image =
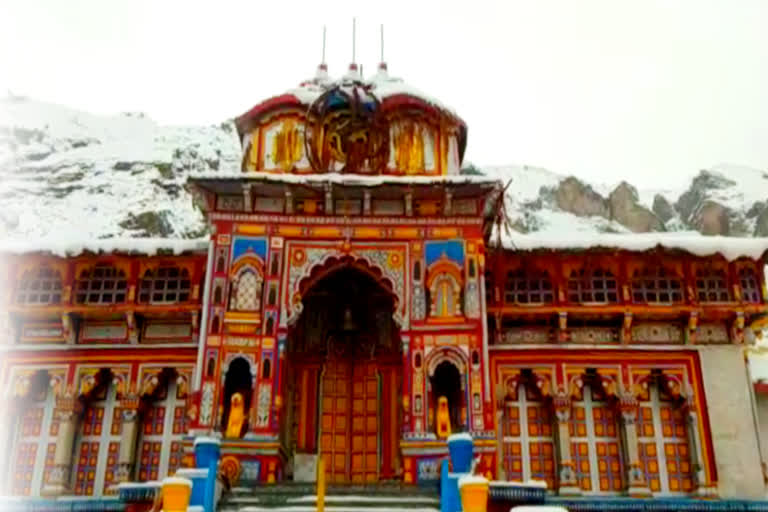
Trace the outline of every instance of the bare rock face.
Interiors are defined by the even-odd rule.
[[[705,235],[719,235],[728,236],[731,230],[730,227],[729,212],[726,207],[714,201],[709,200],[705,200],[701,205],[697,211],[695,211],[690,220],[690,224],[697,230]]]
[[[663,222],[651,211],[639,204],[637,190],[632,186],[626,182],[622,181],[609,195],[608,202],[612,219],[617,221],[629,229],[634,232],[663,231],[664,227]]]
[[[674,208],[670,202],[666,198],[660,194],[655,194],[652,209],[658,218],[664,223],[668,222],[671,219],[676,215]]]
[[[758,215],[753,236],[758,237],[768,237],[768,202],[766,202],[766,206],[762,210],[762,212]]]
[[[720,189],[726,189],[737,185],[737,183],[725,177],[719,173],[706,170],[701,170],[698,175],[694,178],[688,190],[682,194],[676,203],[675,208],[680,214],[683,221],[688,222],[692,221],[691,217],[698,212],[700,208],[709,197],[708,191]]]
[[[564,211],[569,212],[582,217],[599,216],[610,219],[610,211],[605,199],[588,185],[586,185],[574,177],[569,177],[560,182],[554,192],[554,199],[557,207]]]

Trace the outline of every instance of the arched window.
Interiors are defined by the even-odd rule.
[[[549,274],[545,271],[533,269],[528,270],[521,268],[507,272],[507,278],[505,286],[504,302],[512,304],[541,304],[552,303],[554,300],[553,286]]]
[[[214,291],[214,304],[221,304],[222,300],[222,296],[223,292],[222,293],[222,288],[220,285],[216,285],[216,287]]]
[[[476,274],[476,266],[474,258],[470,258],[468,264],[468,274],[469,278],[474,278]]]
[[[421,354],[422,353],[418,352],[414,355],[414,367],[418,369],[421,368],[422,364],[422,359]]]
[[[141,436],[139,443],[139,455],[136,460],[138,481],[143,482],[161,480],[169,475],[173,475],[181,465],[183,454],[183,437],[186,430],[186,400],[179,392],[179,388],[175,380],[170,379],[167,387],[159,392],[143,414]]]
[[[553,417],[549,406],[543,401],[538,389],[534,385],[521,383],[508,389],[505,397],[502,422],[503,448],[502,462],[508,481],[525,482],[533,479],[546,481],[548,488],[553,489],[555,482],[555,459]]]
[[[272,285],[269,289],[268,298],[268,305],[273,307],[276,303],[276,286]]]
[[[674,494],[691,492],[693,488],[693,472],[685,413],[678,403],[656,383],[652,383],[640,400],[637,423],[638,451],[641,465],[645,473],[646,479],[651,491],[655,493]]]
[[[632,294],[634,303],[653,303],[666,304],[678,302],[682,302],[682,283],[680,278],[674,273],[661,266],[647,267],[640,269],[634,271],[632,282]]]
[[[274,334],[273,333],[274,325],[274,320],[272,316],[268,316],[265,326],[265,334],[270,335]]]
[[[414,281],[420,281],[421,279],[421,262],[417,260],[414,264],[414,272],[413,270],[414,277]]]
[[[277,276],[277,275],[279,271],[279,253],[275,252],[272,255],[271,268],[270,275],[273,276]]]
[[[761,292],[760,283],[754,268],[744,266],[739,271],[739,280],[741,287],[742,295],[742,299],[744,302],[755,303],[761,303]]]
[[[235,280],[234,302],[231,309],[238,311],[258,311],[260,307],[262,280],[261,276],[251,267],[244,267],[238,274]]]
[[[623,488],[623,474],[617,413],[615,408],[596,379],[584,385],[580,397],[573,401],[571,420],[569,427],[571,438],[571,453],[579,487],[585,492],[608,494],[618,494]]]
[[[461,290],[457,281],[452,275],[446,273],[435,277],[432,281],[430,292],[432,303],[431,309],[432,316],[437,317],[461,316],[460,299]]]
[[[212,321],[211,328],[211,332],[214,334],[218,334],[220,329],[220,322],[218,316],[215,316]]]
[[[217,259],[216,267],[216,271],[217,273],[224,272],[224,267],[225,263],[223,255],[219,255]]]
[[[40,496],[45,477],[54,467],[54,456],[58,432],[58,419],[54,413],[56,399],[50,386],[47,372],[40,371],[33,377],[32,390],[24,399],[23,409],[15,416],[16,431],[10,463],[11,471],[7,478],[8,488],[12,495],[31,496]]]
[[[608,270],[599,268],[594,269],[582,268],[577,270],[573,270],[570,275],[568,281],[568,301],[574,303],[614,303],[618,302],[618,288],[617,281],[614,275]]]
[[[215,376],[216,360],[213,356],[208,359],[206,374],[208,378],[212,378]]]
[[[61,276],[59,272],[47,266],[41,266],[24,272],[18,284],[16,294],[16,303],[23,305],[38,305],[57,304],[61,302],[62,284]]]
[[[117,474],[119,467],[117,457],[99,456],[106,451],[109,456],[113,450],[118,449],[122,439],[122,413],[119,402],[116,397],[116,386],[110,382],[108,386],[96,391],[92,400],[85,409],[75,445],[74,468],[74,495],[103,496],[110,487],[117,483]]]
[[[696,269],[696,288],[697,298],[699,302],[727,302],[731,300],[731,296],[725,271],[722,269],[704,267]]]
[[[80,304],[112,304],[125,302],[127,293],[127,283],[126,276],[124,271],[108,264],[98,264],[93,267],[82,271],[76,284],[76,302]]]
[[[154,270],[148,269],[143,276],[140,286],[139,300],[143,303],[160,304],[169,304],[189,301],[191,285],[188,269],[172,266],[163,266]]]

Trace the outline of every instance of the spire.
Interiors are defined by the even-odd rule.
[[[384,58],[384,28],[382,23],[380,26],[380,62],[378,66],[379,73],[386,72],[387,70],[387,66],[386,62]]]
[[[325,57],[326,57],[326,27],[324,24],[323,28],[322,45],[322,55],[321,62],[318,67],[316,74],[316,79],[327,79],[328,75],[328,69]]]
[[[358,66],[356,62],[356,18],[353,17],[352,30],[352,60],[349,66],[349,70],[345,78],[356,80],[360,80],[360,72]]]

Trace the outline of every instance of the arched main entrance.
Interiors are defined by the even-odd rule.
[[[396,405],[401,379],[400,335],[392,317],[396,299],[375,277],[354,265],[341,263],[314,280],[303,296],[303,310],[288,337],[288,375],[286,381],[287,412],[283,432],[284,439],[293,451],[293,470],[295,479],[303,470],[300,466],[317,455],[324,460],[328,482],[368,483],[395,477],[398,465],[399,411]]]

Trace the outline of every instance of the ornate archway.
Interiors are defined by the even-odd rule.
[[[303,461],[317,455],[324,459],[328,481],[333,482],[369,483],[394,476],[399,424],[398,409],[395,405],[399,393],[401,364],[399,329],[391,316],[398,302],[388,281],[369,266],[353,258],[339,258],[316,269],[300,282],[302,311],[289,330],[287,346],[287,370],[290,375],[286,378],[287,418],[282,433],[287,444],[300,456],[294,457],[294,476],[303,471]]]

